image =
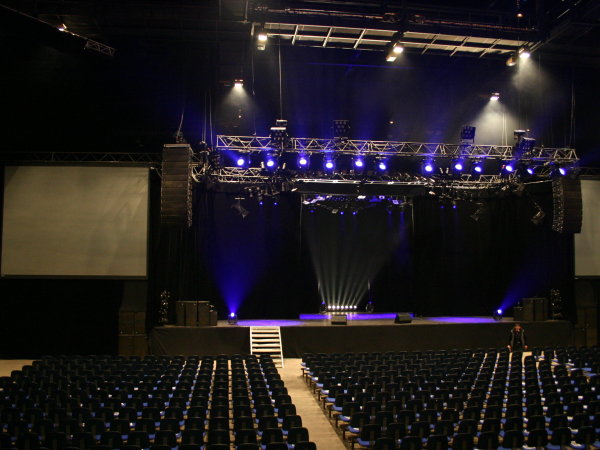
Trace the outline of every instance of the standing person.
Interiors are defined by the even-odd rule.
[[[508,347],[510,351],[520,351],[527,350],[528,346],[527,346],[525,330],[521,326],[518,322],[513,328],[510,333],[509,338],[509,342]]]

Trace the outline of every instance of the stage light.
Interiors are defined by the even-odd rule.
[[[493,319],[496,321],[501,321],[502,319],[503,314],[503,310],[502,309],[498,309],[494,311],[493,315]]]
[[[566,167],[562,166],[560,166],[558,170],[560,174],[560,175],[565,176],[567,175],[567,171]]]
[[[535,145],[536,140],[531,138],[522,137],[516,138],[520,140],[519,141],[516,147],[516,152],[520,155],[524,154],[522,153],[527,153],[532,151]],[[517,130],[515,131],[515,135],[516,137],[517,133],[520,133],[524,130]]]
[[[267,169],[272,171],[277,169],[278,167],[278,158],[276,154],[272,153],[268,153],[267,152],[266,157],[265,165]]]
[[[426,160],[428,161],[424,161],[421,165],[421,170],[424,175],[432,175],[435,168],[434,164],[432,160]]]
[[[476,177],[480,176],[483,172],[483,167],[481,162],[477,161],[474,161],[470,163],[470,167],[469,169],[472,176]]]
[[[529,175],[534,175],[535,171],[535,170],[534,166],[527,166],[526,171]]]
[[[510,161],[501,161],[501,174],[504,175],[509,175],[513,173],[515,169],[515,167],[514,162]]]
[[[498,93],[492,93],[491,98],[490,96],[490,100],[495,101],[499,100],[500,96],[500,94]]]
[[[545,218],[545,214],[542,210],[540,206],[536,203],[535,206],[536,210],[536,214],[532,217],[531,221],[536,225],[540,224],[543,220]]]
[[[531,56],[531,52],[529,46],[527,45],[523,45],[518,51],[519,57],[525,59],[530,57]]]
[[[238,167],[242,167],[246,165],[248,161],[249,160],[245,158],[246,157],[239,155],[236,161],[236,163]]]
[[[476,129],[476,127],[472,126],[463,126],[461,132],[460,131],[461,139],[464,140],[474,140]]]
[[[354,165],[357,169],[362,170],[364,167],[364,162],[363,158],[359,156],[354,158]]]
[[[342,119],[344,120],[334,120],[334,139],[342,141],[348,140],[349,132],[349,120]]]
[[[263,42],[267,41],[268,37],[267,33],[263,30],[261,30],[258,35],[258,40]]]
[[[241,79],[236,79],[234,82],[234,87],[241,88],[239,87],[243,87],[243,80]]]
[[[484,212],[484,204],[482,203],[477,203],[478,208],[477,211],[470,217],[472,218],[476,221],[480,220],[483,216]]]
[[[385,159],[380,159],[377,166],[380,171],[386,171],[387,169],[387,164]]]
[[[518,54],[519,53],[515,52],[511,54],[511,55],[507,61],[507,63],[506,61],[507,66],[511,67],[516,65],[518,60]]]
[[[463,162],[461,161],[454,161],[452,167],[454,171],[459,171],[459,172],[463,170]]]
[[[233,325],[237,324],[238,318],[237,320],[237,316],[235,312],[231,312],[228,317],[228,323],[229,325]]]
[[[298,167],[301,169],[308,169],[310,162],[309,156],[307,154],[301,153],[298,156],[297,161]]]
[[[326,156],[324,160],[324,167],[325,171],[329,171],[330,172],[334,170],[335,168],[335,162],[331,156]]]

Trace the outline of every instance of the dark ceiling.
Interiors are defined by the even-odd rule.
[[[12,113],[5,125],[16,131],[3,139],[10,146],[29,149],[46,143],[56,148],[77,149],[85,139],[87,148],[128,150],[134,148],[159,150],[182,122],[186,137],[195,145],[208,134],[264,134],[280,115],[290,119],[298,135],[328,136],[332,118],[347,118],[365,127],[364,136],[437,142],[455,138],[455,128],[474,119],[468,112],[482,110],[482,98],[502,88],[504,101],[515,117],[514,126],[531,125],[540,143],[553,146],[583,144],[595,153],[596,119],[589,115],[595,106],[596,74],[600,66],[600,0],[515,0],[335,1],[331,0],[265,1],[225,0],[0,0],[0,57],[4,67],[0,79],[4,86],[12,86],[3,100]],[[529,44],[536,61],[551,69],[552,77],[516,79],[504,62],[524,44]],[[244,104],[228,102],[233,79],[243,77],[251,98]],[[405,48],[406,61],[389,65],[384,59],[393,38],[399,37]],[[268,33],[267,52],[257,51],[257,33],[263,28]],[[115,52],[113,58],[82,49],[90,43]],[[373,131],[372,122],[404,129]],[[574,112],[580,125],[575,130]],[[57,31],[65,24],[68,33]],[[580,99],[575,110],[574,94]],[[37,128],[35,137],[28,131]]]
[[[115,0],[93,1],[63,0],[1,0],[0,4],[57,27],[64,24],[70,32],[118,49],[132,42],[147,46],[176,46],[191,49],[209,47],[213,56],[211,63],[217,65],[221,76],[228,77],[235,74],[239,65],[249,65],[249,58],[244,58],[253,43],[258,28],[263,27],[268,33],[270,41],[287,45],[383,51],[394,33],[402,32],[406,51],[412,52],[484,58],[504,58],[524,43],[529,43],[533,51],[542,52],[556,62],[589,65],[597,65],[600,60],[600,0],[462,0],[449,2],[429,0],[415,2],[391,0],[340,1],[326,0],[272,1],[222,0],[189,1],[185,0]]]

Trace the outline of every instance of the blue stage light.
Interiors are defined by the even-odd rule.
[[[266,164],[267,166],[267,167],[271,168],[275,165],[275,161],[272,159],[268,159]]]
[[[387,170],[387,166],[385,161],[380,161],[378,165],[378,168],[383,171]]]
[[[302,169],[308,168],[309,163],[309,159],[307,155],[305,154],[299,154],[297,162],[298,162],[298,166]]]
[[[354,162],[354,163],[357,168],[362,168],[364,167],[364,163],[362,159],[360,158],[356,158]]]
[[[239,157],[237,160],[237,165],[241,167],[242,166],[245,164],[245,159],[243,157]]]
[[[560,175],[565,176],[566,176],[567,172],[567,169],[564,167],[560,167],[559,170]]]
[[[454,163],[454,170],[458,171],[462,171],[463,169],[463,165],[461,161]]]

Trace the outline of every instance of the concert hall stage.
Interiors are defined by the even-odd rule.
[[[297,358],[308,352],[312,353],[435,350],[461,348],[497,348],[507,345],[509,332],[514,323],[510,317],[497,322],[490,317],[446,317],[414,318],[411,323],[394,324],[395,313],[384,314],[350,314],[346,325],[331,325],[330,316],[314,314],[301,316],[300,320],[241,320],[235,325],[228,325],[226,321],[220,321],[217,327],[193,327],[165,326],[155,327],[150,334],[150,353],[157,355],[188,355],[248,354],[250,347],[250,326],[280,326],[284,358]],[[573,324],[568,321],[546,321],[542,322],[521,322],[527,334],[529,348],[538,347],[568,345],[573,344]]]

